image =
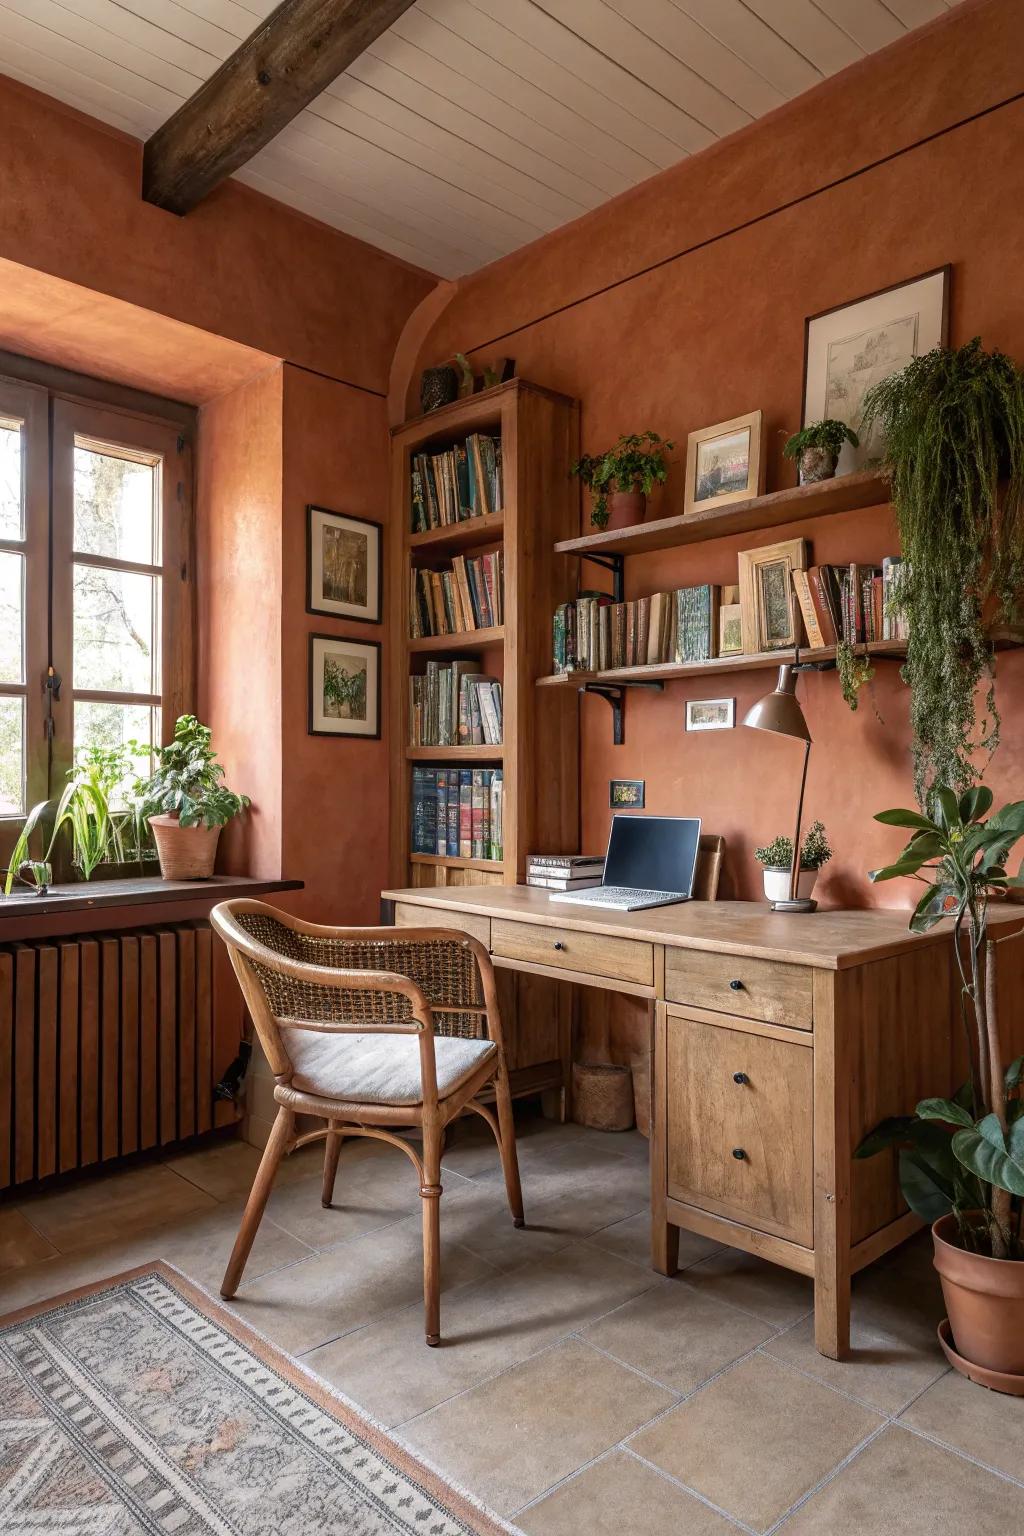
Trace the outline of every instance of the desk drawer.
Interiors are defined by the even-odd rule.
[[[395,925],[399,927],[414,927],[453,930],[466,933],[482,942],[486,948],[490,947],[490,919],[481,915],[398,901],[395,906]]]
[[[813,1243],[813,1052],[809,1045],[795,1044],[678,1016],[668,1016],[665,1097],[668,1196],[808,1247]]]
[[[770,960],[746,958],[666,946],[666,1000],[809,1031],[812,1027],[812,972],[809,968]]]
[[[496,956],[649,986],[653,986],[653,949],[650,944],[638,941],[533,924],[494,919],[491,926],[491,950]]]

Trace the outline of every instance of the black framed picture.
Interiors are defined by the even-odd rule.
[[[638,780],[611,779],[609,783],[609,806],[618,809],[643,809],[645,804],[645,780]]]
[[[383,582],[382,524],[308,504],[307,509],[307,612],[372,623],[381,623]]]
[[[381,644],[376,641],[366,641],[320,634],[309,634],[308,734],[379,739],[381,734]]]

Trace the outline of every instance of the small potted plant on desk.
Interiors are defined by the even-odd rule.
[[[672,440],[664,440],[656,433],[649,431],[642,434],[623,434],[611,450],[599,455],[583,455],[570,469],[594,495],[591,522],[598,529],[618,529],[636,525],[643,521],[646,509],[646,499],[656,483],[664,483],[668,474],[664,451],[674,448]]]
[[[794,840],[785,836],[777,836],[771,843],[755,850],[755,857],[763,867],[764,893],[767,901],[784,901],[790,894],[790,880]],[[798,898],[805,899],[811,897],[820,868],[831,859],[832,854],[823,823],[818,819],[810,825],[802,845],[797,893]]]
[[[789,438],[782,449],[785,457],[797,460],[800,485],[831,479],[835,476],[840,453],[845,443],[849,442],[854,448],[859,446],[859,438],[846,424],[834,419],[825,419],[807,426]]]
[[[1024,800],[1009,804],[985,819],[994,799],[988,787],[974,786],[959,798],[950,788],[939,788],[931,798],[932,817],[900,808],[878,814],[875,820],[912,831],[911,839],[895,864],[871,872],[876,881],[909,876],[924,882],[926,888],[910,920],[911,930],[924,933],[944,918],[953,920],[955,953],[961,981],[961,1011],[967,1032],[971,1077],[953,1098],[922,1099],[914,1115],[885,1120],[858,1147],[861,1159],[896,1147],[902,1192],[913,1213],[932,1224],[935,1259],[949,1318],[938,1329],[944,1351],[956,1369],[991,1388],[1024,1396],[1024,1097],[1024,1056],[1007,1065],[1003,1062],[997,1014],[996,942],[988,938],[988,904],[992,896],[1024,885],[1024,871],[1012,878],[1005,871],[1011,850],[1024,834]]]
[[[211,742],[211,731],[193,715],[185,715],[176,720],[174,741],[159,750],[157,769],[151,778],[138,786],[138,802],[141,814],[148,822],[156,842],[163,878],[170,880],[206,879],[212,875],[221,828],[250,805],[249,797],[238,795],[223,786],[224,769],[217,761]]]

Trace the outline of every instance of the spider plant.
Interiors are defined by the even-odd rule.
[[[107,860],[123,862],[125,858],[123,832],[128,816],[113,814],[110,809],[102,764],[86,759],[69,772],[69,780],[55,806],[52,800],[40,802],[30,810],[12,854],[5,881],[4,895],[9,896],[16,877],[25,863],[50,864],[55,847],[66,828],[71,842],[73,863],[87,881],[98,865]],[[38,860],[29,860],[32,837],[38,827],[44,835],[48,812],[52,811],[52,829],[44,851]]]

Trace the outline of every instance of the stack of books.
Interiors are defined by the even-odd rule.
[[[503,509],[501,439],[478,433],[470,436],[465,442],[435,454],[420,453],[413,456],[411,467],[411,505],[412,529],[414,533],[461,522]]]
[[[907,635],[906,619],[895,609],[903,561],[898,557],[886,557],[880,567],[860,564],[815,566],[806,571],[793,571],[794,588],[810,647],[834,646],[838,641],[855,644],[879,640],[905,640]]]
[[[410,746],[501,745],[503,738],[502,688],[499,681],[479,672],[477,661],[458,659],[448,662],[428,661],[424,674],[410,676]]]
[[[412,852],[445,857],[500,861],[503,857],[503,771],[499,769],[463,769],[414,765],[412,776]]]
[[[705,661],[717,656],[720,587],[702,584],[615,604],[606,593],[585,592],[556,610],[553,629],[553,661],[555,673],[577,670],[603,670],[646,665]]]
[[[604,866],[603,856],[541,854],[528,856],[526,881],[527,885],[558,891],[575,891],[597,886],[601,883]]]
[[[503,621],[503,550],[497,550],[474,557],[455,556],[449,568],[435,570],[413,567],[410,571],[409,606],[409,625],[411,638],[461,633],[501,625]]]

